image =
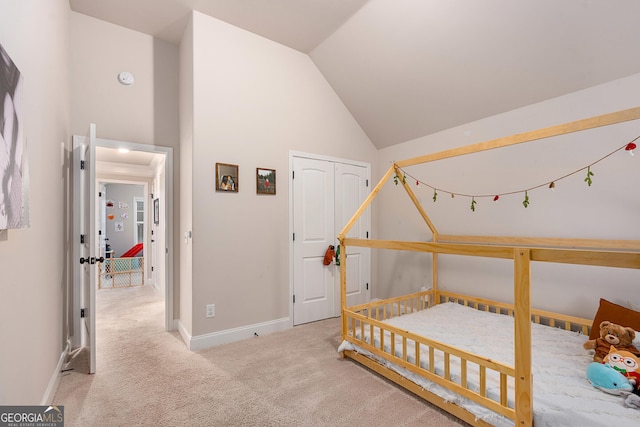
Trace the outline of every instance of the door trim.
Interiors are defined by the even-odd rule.
[[[371,184],[371,164],[366,162],[359,161],[329,156],[289,150],[289,171],[288,176],[289,190],[288,199],[289,209],[289,235],[288,239],[289,245],[289,323],[292,328],[294,325],[294,319],[293,315],[294,311],[293,301],[294,289],[294,253],[293,236],[294,230],[293,217],[294,219],[293,205],[294,201],[293,196],[294,191],[293,186],[293,182],[294,158],[305,158],[314,160],[327,161],[363,167],[367,170],[367,180]],[[371,267],[372,263],[370,261],[369,266],[369,274],[371,279]],[[369,214],[369,225],[371,223],[370,212]],[[340,302],[336,301],[337,306],[340,307]],[[341,314],[338,308],[338,316]],[[368,291],[370,295],[371,287]]]
[[[126,148],[132,151],[139,151],[156,153],[165,155],[165,194],[166,202],[164,205],[164,210],[161,214],[166,219],[165,224],[165,239],[166,245],[165,254],[166,258],[165,281],[165,331],[171,331],[176,330],[176,322],[174,322],[174,294],[173,277],[174,249],[173,236],[174,232],[173,227],[173,212],[172,207],[174,206],[173,197],[173,148],[161,146],[143,144],[100,138],[95,138],[95,146],[111,148]],[[77,136],[81,139],[85,136]],[[74,286],[74,292],[76,292],[75,284]],[[117,180],[108,180],[112,182]],[[78,314],[74,313],[74,317]]]

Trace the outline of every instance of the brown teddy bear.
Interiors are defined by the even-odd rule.
[[[635,331],[629,327],[624,327],[609,321],[604,321],[600,323],[600,329],[599,338],[589,340],[583,344],[584,349],[596,351],[593,357],[594,362],[602,363],[604,358],[609,352],[612,345],[617,349],[631,352],[640,358],[640,352],[632,343],[635,338]]]

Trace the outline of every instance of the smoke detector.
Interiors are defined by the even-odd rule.
[[[128,86],[133,84],[135,80],[133,74],[127,71],[123,71],[118,74],[118,80],[121,84],[126,85]]]

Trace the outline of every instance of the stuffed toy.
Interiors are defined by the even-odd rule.
[[[625,391],[622,394],[627,396],[625,403],[626,406],[640,409],[640,359],[630,352],[622,350],[620,350],[611,345],[609,353],[604,357],[604,366],[609,366],[626,377],[628,381],[633,388],[630,392]]]
[[[602,363],[604,358],[609,352],[612,345],[619,350],[628,351],[640,358],[640,352],[632,343],[635,338],[635,331],[631,328],[622,326],[608,321],[604,321],[600,323],[599,337],[593,340],[589,340],[583,344],[584,349],[591,350],[595,350],[593,358],[594,362]]]
[[[625,395],[625,393],[632,393],[633,387],[627,378],[621,373],[608,365],[596,362],[592,362],[587,366],[586,376],[590,383],[595,387],[607,393],[617,395]]]
[[[325,253],[323,260],[323,265],[327,266],[334,262],[335,262],[336,255],[334,250],[334,246],[333,245],[329,245]]]

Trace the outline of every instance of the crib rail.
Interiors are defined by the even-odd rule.
[[[569,331],[580,332],[584,335],[589,336],[593,320],[540,310],[531,308],[531,322],[552,327],[564,328]],[[515,309],[513,304],[499,302],[443,291],[439,291],[435,300],[439,303],[453,302],[474,308],[478,310],[507,315],[513,317]]]
[[[396,307],[417,307],[411,304],[416,298],[426,306],[432,291],[395,298],[389,301],[359,305],[343,310],[348,328],[346,340],[378,357],[416,374],[509,418],[515,420],[515,409],[508,403],[514,401],[513,391],[509,390],[508,384],[514,382],[515,371],[513,367],[470,353],[449,345],[385,324],[383,320],[406,313]],[[492,390],[493,397],[489,396],[489,377],[498,379],[498,390]],[[476,365],[475,374],[469,369],[471,365]],[[454,367],[453,361],[459,362]],[[417,304],[419,310],[423,305]],[[352,358],[354,354],[346,354]]]
[[[435,291],[429,290],[387,299],[375,301],[350,307],[349,309],[354,312],[363,314],[371,318],[378,320],[384,320],[405,314],[411,313],[431,307],[434,303]]]

